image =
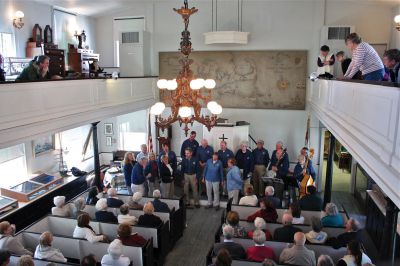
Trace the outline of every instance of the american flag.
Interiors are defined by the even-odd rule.
[[[306,128],[305,141],[305,147],[309,148],[310,144],[309,142],[310,126],[310,113],[308,116]]]
[[[148,133],[147,148],[147,152],[153,152],[153,146],[151,130],[151,122],[150,111],[148,114]]]

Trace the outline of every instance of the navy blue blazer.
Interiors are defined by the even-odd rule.
[[[122,200],[113,198],[107,198],[107,203],[108,207],[113,208],[118,208],[125,203]]]
[[[107,211],[98,211],[95,213],[96,221],[100,222],[111,223],[118,223],[117,217],[112,213]]]
[[[152,201],[154,208],[155,212],[165,212],[169,213],[170,211],[170,210],[167,204],[158,199],[155,198],[153,202]]]

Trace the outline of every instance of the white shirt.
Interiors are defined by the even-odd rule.
[[[82,238],[86,239],[91,243],[99,242],[103,240],[103,236],[101,235],[97,236],[93,231],[88,228],[84,227],[80,227],[76,226],[73,233],[73,237],[76,238]]]
[[[256,195],[253,195],[249,196],[245,196],[240,199],[239,204],[239,205],[256,206],[257,206],[258,202],[258,199]]]
[[[130,214],[122,215],[124,214],[119,214],[117,218],[119,224],[123,223],[127,223],[131,225],[135,225],[137,222],[137,218],[134,216],[128,215]]]
[[[59,250],[50,246],[44,246],[38,245],[36,248],[34,255],[34,258],[41,259],[49,260],[59,262],[67,262],[67,260]]]
[[[304,218],[305,217],[301,216],[298,218],[293,217],[292,225],[293,224],[304,224]]]
[[[111,255],[107,254],[105,255],[104,255],[101,261],[101,265],[104,266],[127,266],[130,264],[130,260],[129,258],[124,256],[120,256],[119,258],[113,258]]]

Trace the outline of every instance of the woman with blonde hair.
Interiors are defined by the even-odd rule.
[[[135,156],[133,152],[126,152],[124,158],[124,163],[123,167],[124,173],[125,183],[127,187],[129,194],[132,194],[131,185],[131,176],[133,168],[133,167],[136,163]]]
[[[47,231],[43,233],[42,234],[39,239],[39,244],[36,248],[34,255],[34,258],[47,260],[59,262],[67,262],[67,260],[61,252],[57,249],[53,247],[52,248],[53,234],[48,231]]]

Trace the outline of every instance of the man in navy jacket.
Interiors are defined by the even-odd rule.
[[[136,163],[132,170],[131,183],[132,192],[134,193],[137,192],[141,192],[143,196],[144,194],[145,196],[145,190],[144,183],[146,179],[144,175],[144,168],[147,164],[148,159],[146,158],[148,157],[142,157],[138,163]]]

